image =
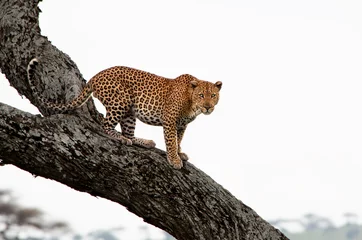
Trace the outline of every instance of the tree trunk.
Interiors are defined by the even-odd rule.
[[[232,194],[190,163],[186,163],[182,170],[174,170],[167,162],[165,152],[157,149],[146,149],[134,146],[125,146],[103,133],[93,101],[89,101],[87,105],[76,111],[61,115],[54,115],[46,109],[38,108],[45,117],[24,112],[0,102],[0,158],[3,164],[12,164],[31,173],[60,182],[75,189],[108,199],[123,205],[131,212],[141,217],[145,221],[166,231],[179,240],[193,240],[228,239],[232,240],[287,239],[283,234],[261,218],[250,208],[237,199]],[[40,83],[36,88],[49,100],[68,101],[78,94],[85,82],[73,61],[49,42],[46,37],[40,35],[38,20],[39,9],[37,0],[0,0],[0,68],[11,84],[21,95],[25,95],[34,105],[38,106],[37,101],[32,96],[26,77],[26,68],[29,61],[35,56],[41,58],[40,73],[37,77]]]

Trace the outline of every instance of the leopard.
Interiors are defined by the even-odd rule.
[[[112,138],[119,140],[123,144],[140,146],[146,148],[154,148],[156,145],[154,141],[136,137],[134,135],[137,119],[144,123],[155,126],[162,126],[165,140],[167,161],[174,169],[182,169],[184,161],[189,161],[189,156],[181,151],[181,143],[187,126],[200,114],[208,115],[212,113],[219,100],[222,82],[218,80],[214,83],[199,79],[189,74],[183,74],[173,79],[159,76],[145,71],[123,66],[114,66],[101,71],[91,78],[82,89],[79,95],[67,103],[56,103],[45,99],[35,88],[35,73],[40,62],[37,58],[32,58],[27,67],[27,77],[33,96],[39,100],[40,104],[44,107],[61,113],[79,108],[89,100],[92,95],[104,105],[106,112],[102,125],[104,132]],[[116,124],[120,124],[121,132],[115,130]]]

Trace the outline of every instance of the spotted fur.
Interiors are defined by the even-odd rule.
[[[156,126],[163,126],[167,153],[167,158],[169,162],[174,168],[179,169],[183,166],[182,160],[187,161],[188,157],[184,152],[182,154],[180,145],[185,131],[188,124],[194,120],[198,115],[202,113],[207,115],[213,112],[215,106],[218,102],[219,98],[219,94],[222,84],[220,81],[214,83],[200,80],[188,74],[181,75],[175,79],[170,79],[162,77],[143,71],[127,67],[122,67],[118,66],[109,68],[100,72],[90,79],[78,97],[66,104],[58,104],[52,103],[40,96],[35,87],[34,80],[34,72],[39,61],[36,58],[30,61],[27,70],[29,83],[34,95],[39,99],[41,104],[48,108],[62,112],[80,107],[83,104],[89,99],[92,93],[94,97],[98,98],[106,108],[106,116],[103,123],[103,127],[106,133],[119,140],[124,144],[130,145],[132,144],[150,148],[155,147],[154,141],[135,137],[134,132],[137,118],[145,123]],[[122,133],[115,130],[115,126],[120,123]]]

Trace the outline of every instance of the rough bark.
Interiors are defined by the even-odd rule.
[[[133,146],[124,146],[104,134],[97,119],[97,113],[91,100],[88,105],[76,111],[61,115],[53,115],[45,109],[39,108],[45,117],[24,112],[5,104],[0,103],[0,158],[3,164],[12,164],[33,174],[55,180],[75,189],[108,199],[123,205],[131,212],[141,217],[145,221],[166,231],[179,240],[242,239],[254,240],[265,239],[287,239],[281,232],[274,228],[251,209],[197,168],[188,162],[182,170],[174,170],[166,161],[165,152],[157,149],[145,149]],[[85,83],[75,63],[65,54],[60,51],[49,42],[46,37],[40,35],[38,20],[39,9],[35,0],[0,0],[0,68],[11,84],[21,95],[25,95],[37,107],[37,101],[32,96],[26,78],[26,68],[29,61],[35,56],[40,57],[42,63],[40,69],[38,89],[49,99],[61,101],[71,100]]]

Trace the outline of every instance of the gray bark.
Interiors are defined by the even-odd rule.
[[[66,114],[56,115],[38,106],[37,101],[33,98],[26,79],[26,68],[29,61],[36,56],[41,58],[38,90],[49,100],[66,101],[72,99],[79,91],[85,82],[73,61],[49,42],[46,37],[40,35],[38,20],[39,9],[35,0],[0,0],[0,68],[10,83],[21,95],[25,95],[42,113],[45,117],[24,112],[0,102],[0,158],[3,164],[12,164],[35,175],[55,180],[75,189],[108,199],[124,206],[131,212],[141,217],[145,221],[166,231],[179,240],[242,239],[255,240],[267,239],[274,240],[287,238],[229,192],[196,167],[187,162],[182,170],[175,170],[167,163],[165,152],[157,149],[146,149],[134,146],[124,146],[104,134],[98,119],[98,114],[92,101],[80,109]]]

